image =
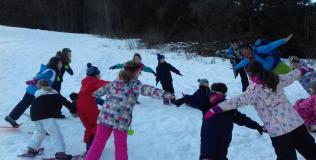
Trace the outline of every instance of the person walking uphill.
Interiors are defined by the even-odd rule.
[[[92,143],[94,136],[96,132],[97,124],[97,118],[99,114],[99,110],[96,102],[96,98],[93,95],[94,92],[102,86],[108,83],[108,81],[101,80],[100,70],[96,67],[94,65],[93,67],[91,63],[88,63],[87,66],[86,76],[81,82],[81,86],[78,97],[77,104],[77,108],[80,119],[82,123],[85,128],[84,139],[83,137],[85,144],[86,142],[86,150],[88,151]]]
[[[72,104],[65,98],[58,93],[58,92],[54,90],[49,86],[49,82],[46,80],[39,80],[37,83],[39,90],[36,91],[34,101],[31,106],[30,111],[31,119],[35,126],[35,131],[27,146],[28,150],[27,154],[31,157],[36,157],[43,141],[47,135],[47,133],[49,134],[51,139],[54,143],[57,151],[54,157],[59,160],[71,160],[72,156],[65,153],[66,149],[63,136],[61,132],[58,124],[55,119],[58,114],[58,107],[62,104],[66,106],[71,107]]]
[[[141,55],[139,53],[135,53],[133,57],[133,61],[138,64],[140,65],[142,71],[154,74],[156,77],[156,73],[153,70],[152,68],[146,66],[141,62],[142,60]],[[121,64],[117,64],[113,66],[112,65],[109,69],[113,70],[114,69],[120,69],[124,68],[125,64],[125,63]]]
[[[158,61],[158,65],[156,68],[157,77],[156,78],[156,83],[157,85],[160,81],[163,89],[163,90],[172,94],[174,94],[174,90],[172,80],[171,71],[181,76],[183,76],[180,72],[179,70],[178,70],[173,66],[165,61],[165,57],[163,55],[159,54],[157,56]],[[164,100],[164,104],[168,104],[170,103],[169,100],[165,99]]]
[[[309,134],[306,128],[303,124],[304,122],[287,98],[284,92],[284,88],[290,85],[302,75],[305,71],[301,69],[294,70],[287,74],[278,76],[271,72],[265,70],[261,63],[257,62],[251,62],[246,68],[247,73],[252,82],[244,93],[221,103],[207,111],[203,118],[207,119],[213,116],[217,113],[220,113],[224,111],[228,111],[240,107],[248,105],[253,105],[263,123],[265,128],[270,136],[275,152],[277,156],[277,160],[297,160],[296,150],[307,160],[316,160],[316,146],[314,138]]]
[[[19,124],[15,121],[19,119],[19,118],[32,103],[34,99],[34,95],[35,93],[38,89],[36,85],[37,81],[43,79],[48,80],[49,84],[52,85],[55,79],[56,73],[57,72],[61,69],[62,65],[62,61],[57,57],[52,57],[49,61],[47,65],[43,65],[43,63],[40,67],[40,70],[33,79],[26,82],[27,86],[26,91],[22,99],[14,108],[10,113],[9,115],[5,117],[5,120],[11,124],[15,128],[19,127]]]
[[[106,95],[104,106],[101,110],[100,114],[98,118],[98,123],[96,135],[92,145],[87,154],[86,160],[99,160],[101,156],[106,143],[112,132],[113,132],[114,136],[115,152],[115,160],[128,160],[127,147],[127,132],[131,125],[132,119],[132,115],[133,109],[136,103],[137,97],[140,95],[148,96],[159,99],[164,98],[170,99],[174,97],[172,95],[161,90],[145,84],[143,84],[137,79],[141,71],[140,69],[140,65],[132,61],[130,61],[125,64],[124,69],[119,72],[119,77],[115,80],[97,90],[94,94],[96,97],[100,97]]]

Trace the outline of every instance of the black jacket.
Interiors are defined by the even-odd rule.
[[[212,135],[215,136],[220,135],[224,135],[231,136],[233,128],[233,123],[234,123],[241,126],[245,126],[252,129],[257,129],[261,127],[259,124],[237,110],[237,109],[225,112],[216,115],[206,120],[203,119],[201,131],[201,136],[208,136]],[[212,96],[216,96],[217,92],[211,92],[207,93],[207,90],[200,87],[193,95],[188,95],[184,96],[182,102],[183,102],[194,108],[198,109],[202,111],[203,115],[211,108],[215,106],[219,103],[225,100],[225,98],[220,99],[220,100],[213,104],[211,104],[210,99]]]
[[[31,106],[30,110],[31,120],[34,121],[50,118],[55,118],[59,116],[60,106],[64,105],[65,106],[70,110],[72,110],[73,107],[71,102],[70,102],[65,98],[57,92],[55,90],[49,91],[45,91],[41,89],[35,93],[35,98]]]
[[[156,68],[156,75],[157,73],[156,81],[159,82],[159,81],[164,82],[168,82],[172,81],[171,71],[179,75],[181,75],[180,71],[178,70],[170,64],[166,62],[162,63],[159,63],[157,67]]]

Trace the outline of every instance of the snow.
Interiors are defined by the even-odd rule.
[[[72,48],[72,61],[71,65],[75,73],[74,76],[69,76],[66,72],[62,86],[62,93],[66,98],[72,92],[79,90],[81,80],[85,75],[86,63],[90,62],[100,68],[104,80],[112,80],[116,78],[118,71],[107,69],[112,65],[130,60],[134,52],[139,52],[142,56],[144,64],[155,69],[157,62],[157,58],[155,54],[162,51],[154,49],[130,49],[129,45],[132,40],[120,40],[97,37],[92,35],[63,33],[0,26],[0,75],[1,81],[0,88],[1,92],[0,97],[0,125],[8,125],[3,119],[19,101],[25,93],[25,81],[31,79],[37,72],[41,63],[46,64],[51,56],[55,55],[56,51],[65,47]],[[128,147],[129,159],[134,160],[144,159],[149,160],[187,160],[198,159],[200,144],[200,130],[202,114],[197,110],[185,106],[178,108],[174,106],[163,106],[162,101],[140,96],[141,104],[136,106],[133,115],[132,127],[135,131],[134,135],[128,137]],[[166,60],[180,70],[184,76],[173,75],[176,96],[181,97],[181,92],[192,93],[198,88],[197,78],[206,78],[211,82],[225,82],[229,87],[228,96],[238,95],[241,91],[240,78],[234,79],[229,61],[218,58],[208,58],[196,56],[189,58],[182,53],[173,53],[169,52],[165,54]],[[228,158],[236,160],[250,159],[255,160],[270,160],[276,157],[268,135],[259,135],[257,131],[234,125],[233,139],[229,148]],[[28,116],[22,116],[17,122],[25,122],[20,129],[0,129],[0,155],[2,160],[13,160],[18,159],[16,155],[23,153],[30,138],[33,126]],[[83,133],[83,127],[79,119],[73,118],[58,121],[62,130],[66,144],[68,153],[76,154],[85,152],[85,145],[82,141]],[[298,99],[308,97],[308,93],[296,82],[285,90],[292,104]],[[114,159],[114,152],[113,137],[111,137],[106,146],[101,159]],[[49,157],[55,155],[54,147],[48,137],[43,144],[46,149],[43,157]],[[241,111],[262,124],[253,107],[243,107]],[[142,73],[140,80],[145,83],[155,85],[155,77],[148,73]],[[65,115],[69,115],[68,110],[62,110]]]

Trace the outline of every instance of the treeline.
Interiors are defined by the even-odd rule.
[[[244,41],[251,42],[258,38],[263,37],[273,40],[294,33],[295,37],[283,50],[289,55],[293,54],[310,57],[316,57],[316,6],[308,0],[29,0],[25,1],[17,0],[0,0],[0,24],[7,25],[67,32],[89,33],[126,38],[134,37],[141,38],[148,44],[153,45],[159,43],[181,41],[198,41],[201,46],[208,44],[213,45],[206,50],[198,49],[200,53],[209,53],[215,50],[224,48],[232,37],[237,37]]]

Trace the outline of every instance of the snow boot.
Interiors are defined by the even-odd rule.
[[[74,157],[71,155],[65,154],[65,152],[59,152],[55,154],[55,158],[58,160],[70,160]]]
[[[13,126],[11,127],[18,128],[19,126],[19,124],[13,119],[9,116],[7,116],[6,115],[5,120]]]

